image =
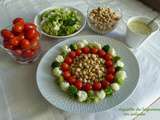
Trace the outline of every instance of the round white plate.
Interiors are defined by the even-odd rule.
[[[51,48],[44,56],[41,60],[38,67],[37,72],[37,81],[38,87],[43,96],[53,105],[65,111],[72,112],[97,112],[104,111],[108,109],[112,108],[121,103],[127,98],[129,97],[136,87],[139,77],[139,68],[138,63],[135,57],[129,49],[122,43],[116,40],[106,37],[93,35],[90,35],[86,36],[74,37],[61,42]],[[54,80],[55,80],[51,73],[51,64],[55,59],[55,58],[60,52],[59,48],[60,49],[63,45],[67,44],[68,45],[74,42],[79,40],[83,40],[84,39],[90,41],[95,41],[100,43],[103,45],[108,44],[116,49],[117,53],[121,56],[125,64],[125,71],[127,72],[127,76],[128,76],[125,82],[121,87],[120,90],[110,97],[107,97],[103,100],[98,103],[81,103],[73,99],[72,99],[58,87]]]
[[[68,6],[54,6],[47,8],[41,11],[35,16],[34,21],[35,25],[37,25],[38,29],[42,34],[51,38],[57,38],[58,39],[71,37],[76,35],[80,32],[82,31],[86,24],[86,19],[82,12],[79,10],[75,8]],[[42,31],[40,25],[40,19],[39,19],[41,15],[45,12],[49,10],[52,10],[56,8],[65,8],[75,11],[77,11],[78,15],[81,16],[82,20],[81,18],[81,28],[80,26],[79,30],[72,34],[64,36],[56,36],[50,35]]]

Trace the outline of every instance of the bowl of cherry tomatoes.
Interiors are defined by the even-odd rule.
[[[40,34],[37,30],[37,26],[33,23],[29,22],[24,22],[26,21],[22,18],[15,18],[12,22],[12,23],[11,27],[2,29],[1,32],[1,48],[7,52],[11,57],[19,63],[25,64],[30,63],[34,61],[40,56],[41,51],[40,40]]]

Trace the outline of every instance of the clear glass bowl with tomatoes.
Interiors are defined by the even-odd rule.
[[[23,64],[31,63],[38,59],[38,56],[39,58],[41,52],[40,39],[40,34],[37,30],[36,25],[30,22],[24,22],[26,21],[22,18],[15,18],[13,21],[11,26],[7,28],[2,29],[1,32],[1,45],[0,45],[2,49],[8,53],[16,62]]]

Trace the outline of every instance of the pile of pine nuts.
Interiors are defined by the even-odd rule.
[[[87,82],[93,83],[93,81],[100,81],[104,79],[106,71],[104,63],[105,61],[97,55],[95,54],[81,54],[81,55],[76,57],[71,65],[71,73],[75,75],[77,78],[77,79],[81,80],[86,83]]]

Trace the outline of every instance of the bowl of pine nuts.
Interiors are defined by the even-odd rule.
[[[106,5],[95,5],[91,6],[88,8],[87,17],[87,21],[90,28],[95,32],[101,34],[105,34],[114,30],[117,26],[122,17],[122,15],[120,9],[110,4]]]

